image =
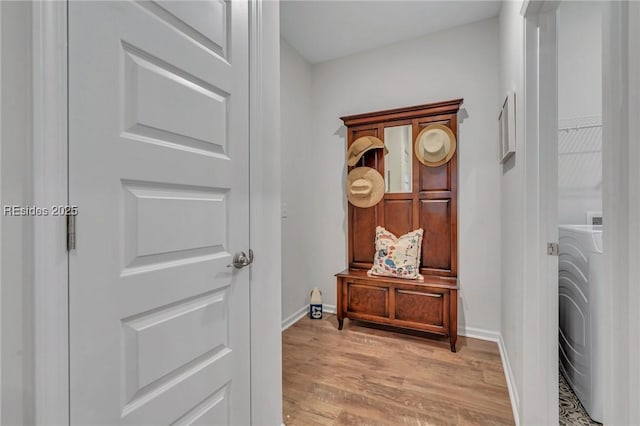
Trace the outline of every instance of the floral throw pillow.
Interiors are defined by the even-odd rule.
[[[423,278],[419,273],[420,260],[423,231],[422,229],[415,230],[396,238],[396,236],[379,225],[376,229],[375,249],[376,249],[372,268],[367,275],[387,276],[399,278],[423,280]]]

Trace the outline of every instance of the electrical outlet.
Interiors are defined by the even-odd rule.
[[[587,211],[585,215],[586,217],[586,224],[589,225],[602,225],[603,221],[602,212],[596,211]]]

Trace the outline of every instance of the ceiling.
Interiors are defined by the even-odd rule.
[[[281,36],[311,63],[317,63],[384,46],[465,24],[497,16],[500,9],[501,1],[404,1],[400,0],[372,1],[280,0]]]

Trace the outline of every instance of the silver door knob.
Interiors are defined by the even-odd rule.
[[[245,252],[241,251],[235,254],[233,258],[232,264],[227,265],[228,268],[232,266],[238,269],[240,269],[250,265],[253,262],[254,256],[252,249],[249,249],[249,253],[248,256]]]

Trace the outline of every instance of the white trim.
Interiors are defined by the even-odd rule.
[[[516,381],[512,371],[506,347],[502,335],[499,333],[498,344],[504,373],[507,384],[510,399],[515,423],[516,426],[520,426],[519,409],[519,398]]]
[[[500,333],[495,331],[471,327],[459,326],[458,331],[458,335],[470,338],[494,342],[498,342],[500,338]]]
[[[251,314],[251,414],[252,424],[276,425],[282,423],[281,289],[281,227],[280,208],[281,204],[280,153],[280,58],[279,1],[249,0],[250,30],[250,235],[250,244],[255,253],[255,260],[251,267],[250,292]]]
[[[607,367],[604,412],[604,423],[614,425],[640,424],[640,406],[637,401],[640,396],[640,372],[637,360],[640,356],[640,315],[637,308],[640,298],[640,266],[637,261],[640,256],[640,198],[637,185],[640,173],[637,166],[640,159],[640,151],[638,144],[640,134],[638,93],[640,89],[640,58],[638,40],[640,33],[640,6],[635,2],[607,2],[604,22],[603,65],[603,211],[606,231],[603,235],[605,258],[605,282],[616,284],[607,286],[606,325],[608,339],[604,363]]]
[[[458,333],[461,336],[499,343],[497,342],[502,338],[499,332],[473,327],[466,327],[460,326]],[[282,321],[282,331],[284,331],[307,314],[309,310],[309,305],[304,305]],[[336,314],[337,310],[336,305],[327,304],[323,304],[323,314]]]
[[[547,242],[558,242],[558,126],[558,84],[557,31],[556,12],[559,2],[553,2],[546,13],[540,17],[541,31],[545,31],[547,37],[541,37],[541,52],[540,69],[545,70],[544,83],[540,88],[539,98],[540,104],[540,122],[539,169],[538,176],[540,192],[538,208],[540,209],[538,248],[543,253],[540,263],[542,291],[540,293],[542,306],[538,310],[538,319],[544,341],[541,344],[540,349],[544,367],[541,377],[542,401],[546,402],[547,418],[552,425],[559,420],[558,384],[559,359],[558,355],[559,327],[558,257],[546,255]]]
[[[323,313],[334,314],[338,313],[337,312],[337,310],[336,305],[323,304]]]
[[[35,424],[58,425],[69,424],[68,317],[68,254],[66,248],[66,218],[49,216],[34,221],[34,256],[33,261],[34,285],[34,308]],[[67,203],[67,45],[66,2],[33,2],[33,40],[33,183],[34,205],[45,206]]]
[[[640,265],[637,261],[640,257],[640,193],[636,184],[640,181],[640,171],[638,167],[640,160],[640,123],[638,119],[640,115],[640,5],[636,2],[631,2],[627,4],[628,9],[626,15],[628,20],[626,57],[628,82],[627,87],[628,99],[627,108],[629,156],[628,160],[631,165],[630,174],[627,178],[631,189],[629,193],[629,209],[630,225],[626,232],[630,238],[628,250],[630,259],[634,259],[629,265],[629,297],[627,301],[630,314],[627,324],[631,325],[629,332],[629,356],[632,361],[629,366],[628,377],[630,377],[629,400],[636,402],[629,405],[631,410],[630,417],[633,424],[640,424],[640,405],[636,403],[640,400],[640,366],[637,361],[640,357],[640,312],[637,307],[640,302]]]
[[[630,424],[628,416],[628,395],[624,386],[627,374],[628,353],[618,347],[625,338],[624,324],[626,324],[625,302],[628,279],[626,275],[629,256],[623,244],[627,237],[626,208],[611,210],[612,202],[625,202],[625,191],[623,187],[627,184],[622,168],[627,166],[620,156],[626,156],[624,152],[624,139],[625,118],[620,112],[624,110],[622,81],[623,67],[623,56],[622,47],[623,31],[621,27],[623,12],[621,3],[611,2],[605,9],[608,16],[604,19],[603,32],[603,85],[602,89],[603,101],[603,219],[606,214],[606,230],[603,234],[603,247],[606,252],[605,261],[605,282],[616,282],[616,291],[607,291],[606,296],[607,304],[605,312],[606,328],[611,333],[605,333],[607,340],[605,356],[606,374],[606,384],[603,418],[606,423],[617,425]],[[606,262],[609,257],[616,257],[619,263],[613,268],[613,262]]]
[[[2,340],[1,336],[2,324],[2,296],[3,292],[2,274],[0,273],[0,377],[2,374]],[[2,47],[2,8],[0,4],[0,99],[2,98]],[[2,177],[2,154],[1,156],[2,148],[1,140],[2,130],[2,102],[0,101],[0,177]],[[3,387],[0,379],[0,422],[2,418],[2,391]],[[2,270],[3,259],[1,245],[0,243],[0,271]],[[0,219],[0,241],[2,241],[3,234],[2,229],[2,222]],[[2,188],[0,184],[0,201],[2,201]]]
[[[309,311],[309,305],[305,305],[297,310],[282,321],[282,332],[283,332],[305,316],[306,316]],[[335,305],[323,304],[323,314],[335,314],[337,311]]]
[[[294,324],[306,315],[309,309],[309,305],[305,305],[283,320],[281,328],[282,332],[283,332]]]
[[[525,145],[521,151],[524,156],[524,177],[522,183],[525,196],[523,228],[524,271],[524,297],[522,335],[526,337],[523,342],[522,354],[523,358],[522,394],[527,396],[518,406],[521,423],[526,424],[558,424],[558,356],[557,352],[558,324],[557,257],[549,257],[546,253],[546,241],[557,241],[557,203],[557,161],[553,162],[553,157],[557,158],[557,75],[556,10],[558,2],[531,2],[524,11],[524,111]]]

